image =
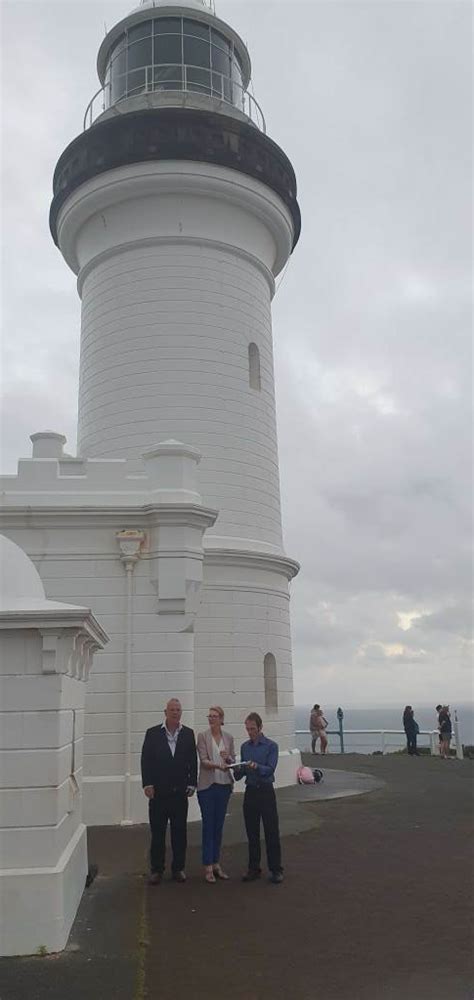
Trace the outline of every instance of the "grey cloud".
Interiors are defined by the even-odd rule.
[[[451,633],[469,640],[473,638],[473,611],[472,604],[465,602],[450,605],[430,614],[425,614],[414,620],[412,624],[412,628],[426,632],[432,632],[430,631]]]

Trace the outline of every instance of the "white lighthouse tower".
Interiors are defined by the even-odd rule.
[[[283,552],[272,350],[271,307],[275,277],[286,264],[301,229],[294,172],[285,154],[266,134],[263,113],[249,92],[250,57],[239,35],[202,0],[181,3],[146,0],[106,34],[97,56],[101,88],[87,109],[84,130],[64,151],[55,170],[50,222],[53,238],[77,279],[82,308],[77,458],[64,454],[62,435],[48,431],[33,434],[33,458],[19,462],[18,477],[4,477],[1,529],[23,547],[38,566],[48,597],[90,606],[111,639],[105,651],[97,656],[87,691],[84,748],[84,813],[88,823],[134,822],[145,816],[139,781],[139,753],[145,729],[160,720],[166,698],[179,694],[187,723],[203,729],[209,704],[223,704],[228,727],[240,741],[244,716],[254,708],[280,746],[279,784],[293,782],[296,768],[288,585],[299,566]]]

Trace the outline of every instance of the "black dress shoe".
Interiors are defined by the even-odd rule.
[[[261,871],[257,870],[249,870],[242,878],[242,882],[251,882],[260,879],[261,875]]]
[[[147,883],[147,884],[151,886],[159,884],[162,880],[162,873],[158,872],[152,872],[148,878]]]
[[[186,875],[184,871],[177,871],[172,873],[172,877],[174,881],[181,883],[184,883],[186,880]]]
[[[283,882],[283,874],[280,872],[276,871],[271,873],[269,879],[272,883],[277,884]]]

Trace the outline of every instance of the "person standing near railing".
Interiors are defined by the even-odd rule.
[[[449,706],[442,706],[439,713],[438,720],[440,736],[440,756],[444,759],[450,759],[450,743],[452,735],[452,726],[449,708]]]
[[[403,715],[403,725],[406,736],[407,744],[407,751],[409,755],[419,756],[417,748],[417,736],[419,732],[419,727],[414,717],[414,709],[410,706],[406,706]]]
[[[328,725],[328,723],[324,716],[321,708],[319,704],[315,704],[311,712],[309,727],[311,735],[311,742],[312,754],[316,753],[316,748],[317,740],[320,739],[321,749],[321,754],[325,754],[328,742],[325,731]]]

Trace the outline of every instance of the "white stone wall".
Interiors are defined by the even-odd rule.
[[[40,579],[31,561],[12,541],[0,535],[0,956],[30,954],[43,947],[52,952],[64,948],[84,888],[87,871],[86,831],[82,813],[84,708],[85,685],[95,648],[102,647],[108,638],[87,608],[46,601]]]
[[[124,784],[126,737],[126,609],[127,580],[115,534],[125,525],[118,520],[103,527],[92,526],[88,521],[69,530],[58,526],[43,532],[33,529],[11,531],[11,536],[28,550],[41,575],[47,598],[80,605],[88,603],[111,639],[105,650],[96,654],[93,672],[86,687],[83,770],[85,782],[84,815],[87,823],[120,823],[124,817]],[[140,753],[146,728],[163,721],[163,710],[168,698],[178,695],[183,705],[183,723],[194,727],[194,634],[177,630],[177,617],[158,616],[158,597],[152,582],[153,568],[152,554],[149,550],[139,559],[133,572],[132,751],[131,774],[140,775]],[[144,819],[142,796],[135,794],[135,816]],[[46,539],[48,552],[43,551]],[[82,740],[79,748],[82,759]]]
[[[24,672],[29,662],[40,663],[41,636],[34,632],[26,638],[13,631],[0,631],[0,802],[2,859],[8,858],[8,868],[54,867],[82,821],[81,810],[77,808],[70,782],[71,773],[76,779],[78,802],[82,793],[83,765],[84,698],[83,685],[57,674],[48,677]]]
[[[220,511],[214,534],[255,540],[282,546],[269,285],[261,270],[243,257],[210,245],[185,245],[134,247],[98,263],[84,280],[82,295],[81,367],[78,440],[79,453],[95,457],[134,457],[157,440],[173,436],[199,448],[203,455],[199,473],[203,502]],[[250,389],[248,347],[255,342],[260,352],[261,390]]]
[[[278,741],[281,751],[294,748],[294,712],[288,584],[282,576],[254,569],[250,580],[248,570],[205,565],[205,582],[196,633],[196,728],[207,728],[207,709],[213,702],[225,707],[225,727],[233,733],[237,747],[245,737],[244,720],[249,711],[257,711],[262,717],[266,734]],[[264,686],[264,658],[267,653],[274,653],[277,668],[278,712],[266,710]],[[271,575],[273,586],[267,581]]]
[[[294,746],[294,730],[288,583],[284,573],[258,567],[243,556],[225,559],[211,550],[204,559],[204,580],[195,633],[176,631],[176,615],[163,619],[157,614],[158,598],[152,580],[154,569],[146,517],[135,513],[134,526],[145,528],[148,540],[133,572],[132,750],[131,771],[136,776],[132,791],[132,814],[135,821],[144,821],[146,814],[139,778],[141,748],[145,729],[162,721],[166,699],[177,694],[183,703],[183,721],[197,730],[207,727],[206,710],[212,702],[224,705],[227,726],[234,734],[237,746],[245,735],[243,721],[247,712],[257,709],[265,720],[265,731],[279,741],[281,751]],[[124,816],[124,784],[126,737],[126,577],[115,533],[131,520],[109,518],[100,526],[98,513],[93,517],[70,514],[68,527],[52,514],[46,524],[12,529],[8,533],[29,552],[42,578],[48,598],[81,605],[88,603],[110,638],[105,650],[95,654],[94,668],[86,688],[83,757],[84,793],[84,817],[87,824],[120,823]],[[278,673],[278,715],[264,711],[263,658],[268,651],[275,655]]]

